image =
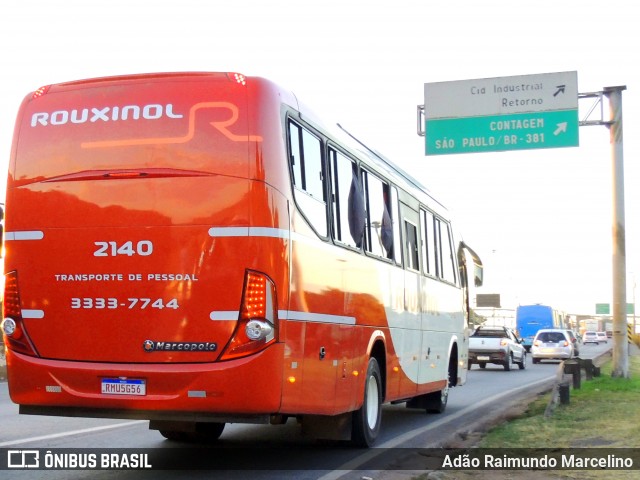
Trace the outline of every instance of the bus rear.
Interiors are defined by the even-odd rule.
[[[258,421],[279,409],[281,400],[283,347],[278,341],[277,304],[287,302],[289,220],[286,197],[287,170],[267,167],[271,158],[286,158],[281,135],[264,129],[279,129],[280,106],[267,81],[246,82],[239,74],[194,74],[117,77],[53,85],[25,98],[17,119],[7,187],[4,331],[10,395],[24,413],[64,414],[78,410],[87,415],[168,420],[232,418],[236,415]],[[264,235],[249,235],[256,229]]]
[[[543,328],[554,328],[554,312],[550,306],[536,304],[534,305],[524,305],[518,306],[516,313],[516,327],[519,335],[523,340],[523,344],[527,351],[530,351],[536,333]]]

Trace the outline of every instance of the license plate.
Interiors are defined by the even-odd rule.
[[[480,361],[489,361],[490,359],[490,357],[488,356],[477,356],[477,360]]]
[[[111,395],[125,395],[146,396],[146,381],[141,379],[103,378],[101,384],[101,393]]]

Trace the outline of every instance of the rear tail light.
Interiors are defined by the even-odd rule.
[[[277,333],[277,305],[275,285],[265,274],[253,271],[247,271],[245,275],[245,282],[238,324],[232,338],[219,359],[227,360],[241,357],[257,353],[276,341]]]
[[[16,270],[5,274],[5,284],[3,308],[2,332],[4,337],[5,346],[14,351],[32,356],[38,356],[34,346],[28,336],[22,317],[18,280]]]
[[[567,346],[569,346],[569,342],[565,340],[564,343],[565,348]]]

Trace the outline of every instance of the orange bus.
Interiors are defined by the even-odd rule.
[[[49,85],[25,97],[17,118],[7,183],[5,285],[2,330],[6,347],[10,396],[22,414],[148,419],[150,428],[173,440],[218,439],[226,423],[281,423],[296,417],[306,432],[319,438],[350,440],[357,445],[371,446],[380,432],[382,403],[406,402],[409,407],[439,412],[445,409],[449,387],[465,383],[470,283],[480,284],[481,261],[454,233],[447,211],[414,179],[338,127],[326,127],[289,92],[264,79],[237,74],[191,72],[110,77]]]

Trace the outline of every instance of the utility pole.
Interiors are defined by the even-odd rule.
[[[613,362],[612,377],[629,378],[629,369],[627,331],[626,276],[626,242],[624,200],[623,132],[622,111],[622,91],[626,89],[626,86],[606,87],[603,92],[609,101],[610,115],[609,126],[613,173],[613,207],[612,226],[613,256],[612,262],[613,284]]]

